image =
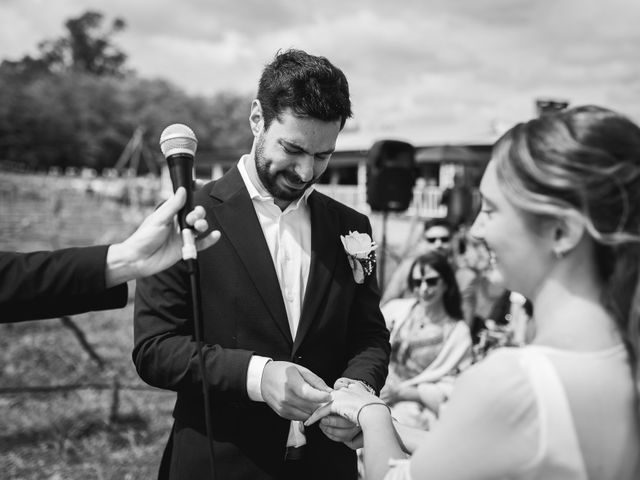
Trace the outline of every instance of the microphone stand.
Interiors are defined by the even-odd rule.
[[[211,479],[213,480],[217,477],[215,469],[213,438],[212,416],[210,410],[211,406],[209,392],[209,385],[205,374],[206,370],[203,349],[203,332],[200,282],[194,231],[189,228],[184,228],[181,233],[183,240],[182,256],[187,268],[190,280],[190,286],[194,327],[194,336],[196,344],[203,394],[206,433],[209,450],[209,457],[211,472]]]
[[[174,192],[182,185],[186,190],[187,196],[185,203],[178,216],[178,221],[182,238],[182,258],[186,265],[189,276],[194,328],[194,337],[197,351],[203,394],[206,434],[207,438],[212,479],[216,478],[214,455],[212,420],[209,392],[203,349],[203,327],[200,282],[194,231],[186,225],[186,215],[192,207],[193,167],[194,157],[197,146],[196,136],[190,128],[182,124],[173,124],[163,130],[160,139],[160,147],[167,161]]]

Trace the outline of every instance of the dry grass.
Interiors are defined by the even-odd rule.
[[[0,470],[6,479],[154,479],[170,425],[174,394],[157,390],[121,390],[117,419],[109,421],[112,404],[112,390],[97,390],[88,388],[68,392],[8,394],[0,396]],[[91,313],[73,318],[108,366],[100,370],[65,328],[56,320],[0,326],[0,344],[1,360],[0,385],[7,387],[63,385],[73,383],[109,383],[116,375],[122,384],[143,387],[142,382],[137,377],[130,358],[132,310],[130,304],[125,310]]]

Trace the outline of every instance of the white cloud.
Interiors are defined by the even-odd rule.
[[[490,132],[493,124],[521,120],[533,115],[536,96],[566,97],[573,103],[602,103],[640,120],[640,67],[636,58],[640,41],[640,2],[629,0],[484,0],[412,0],[398,1],[338,0],[244,0],[236,3],[222,0],[157,0],[153,2],[82,0],[0,0],[0,58],[15,58],[34,51],[38,41],[61,35],[64,21],[91,8],[104,12],[108,20],[120,15],[127,21],[127,30],[115,38],[129,56],[130,64],[142,76],[163,76],[194,94],[233,89],[253,93],[261,68],[279,48],[298,47],[327,57],[344,70],[350,81],[357,122],[362,128],[395,131]]]

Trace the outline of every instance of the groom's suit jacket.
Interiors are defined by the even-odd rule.
[[[291,335],[281,291],[271,256],[251,200],[237,168],[233,167],[227,174],[196,192],[195,204],[204,206],[210,227],[221,231],[222,238],[215,246],[200,253],[199,264],[207,379],[210,385],[217,478],[276,479],[283,468],[289,421],[280,417],[264,403],[251,401],[247,393],[247,368],[253,354],[302,365],[319,375],[330,386],[340,377],[359,379],[379,390],[386,379],[389,353],[389,334],[379,308],[380,295],[374,271],[362,284],[356,284],[340,239],[351,231],[372,233],[368,217],[318,192],[309,195],[312,235],[310,271],[296,338]],[[180,262],[166,271],[137,283],[133,358],[141,378],[151,385],[177,391],[173,430],[162,462],[160,478],[190,479],[209,478],[201,377],[197,362],[188,278],[184,263]],[[342,444],[331,441],[314,425],[306,431],[305,461],[308,465],[308,478],[356,479],[355,453]]]

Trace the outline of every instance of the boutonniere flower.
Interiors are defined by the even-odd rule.
[[[376,244],[367,233],[361,233],[354,231],[350,231],[348,235],[341,235],[340,237],[350,266],[352,270],[355,282],[359,284],[363,283],[365,278],[371,274],[376,260],[375,254]]]

